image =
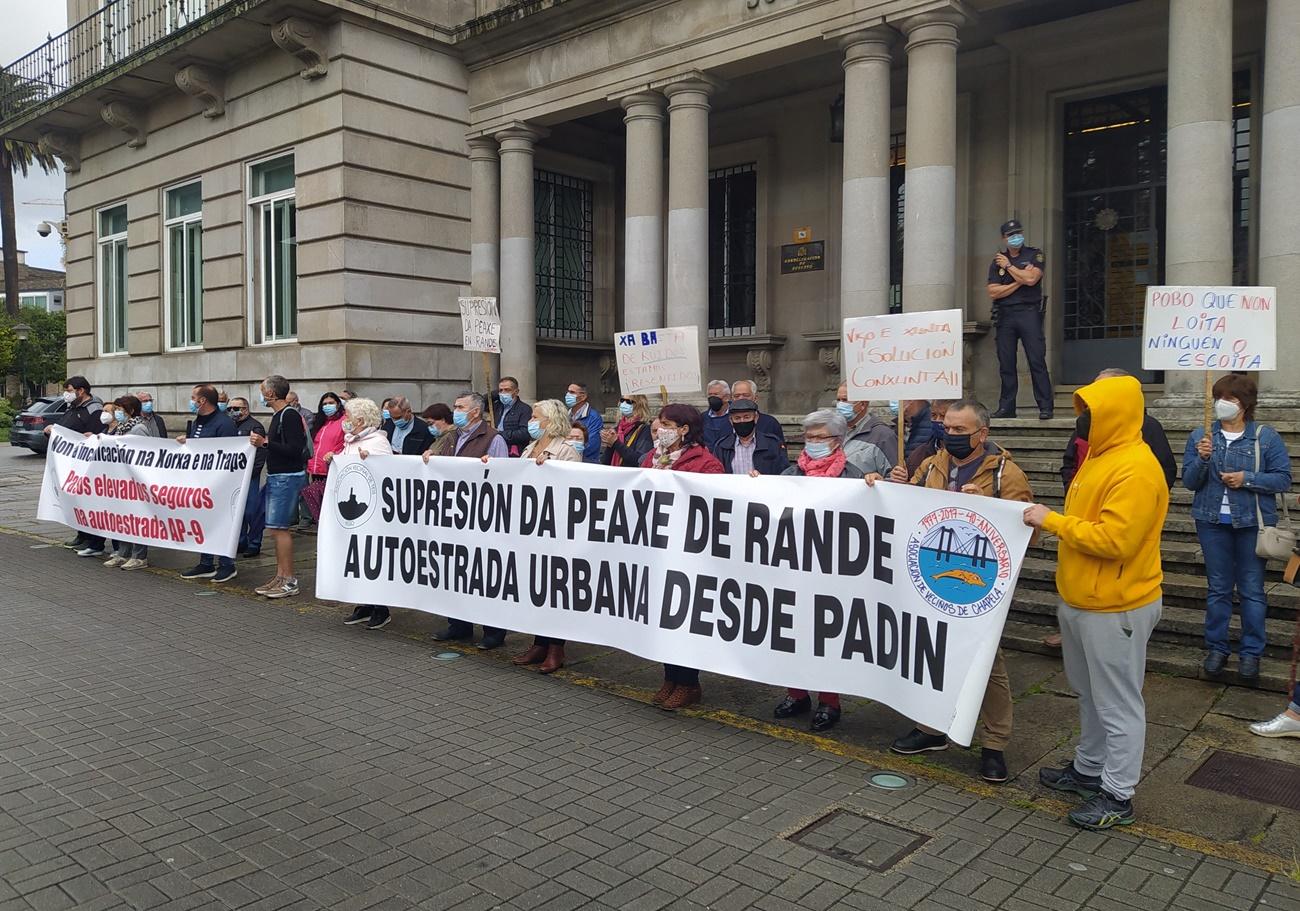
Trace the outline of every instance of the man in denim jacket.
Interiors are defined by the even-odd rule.
[[[1218,379],[1213,388],[1215,420],[1208,435],[1199,427],[1188,437],[1183,463],[1183,485],[1194,493],[1192,512],[1204,557],[1208,581],[1204,670],[1211,677],[1221,674],[1232,651],[1228,636],[1234,587],[1240,599],[1242,636],[1239,648],[1238,675],[1242,683],[1253,684],[1259,679],[1259,660],[1266,643],[1265,561],[1255,553],[1259,522],[1269,527],[1277,524],[1276,494],[1287,494],[1291,485],[1290,457],[1278,432],[1253,421],[1258,392],[1254,379],[1231,373]]]

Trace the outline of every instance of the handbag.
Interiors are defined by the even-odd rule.
[[[306,485],[301,492],[301,497],[305,503],[314,521],[319,521],[326,485],[326,477],[318,477]]]
[[[1270,527],[1264,525],[1259,499],[1260,495],[1256,493],[1257,531],[1256,554],[1262,558],[1286,561],[1290,560],[1296,547],[1296,533],[1291,524],[1285,494],[1281,497],[1284,516],[1284,521],[1275,526]],[[1260,467],[1260,442],[1258,432],[1255,442],[1255,471],[1258,472]]]

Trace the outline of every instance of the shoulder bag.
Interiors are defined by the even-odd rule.
[[[1264,526],[1259,499],[1260,494],[1256,493],[1257,532],[1256,555],[1262,558],[1286,561],[1290,559],[1296,547],[1296,534],[1290,520],[1285,493],[1281,497],[1284,520],[1274,527]],[[1258,429],[1255,444],[1255,472],[1259,471],[1261,462],[1260,435]]]

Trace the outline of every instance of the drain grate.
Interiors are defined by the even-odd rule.
[[[887,871],[929,842],[930,836],[877,818],[842,809],[834,809],[788,837],[791,841],[833,858],[878,872]]]
[[[1215,751],[1186,780],[1187,784],[1223,794],[1247,799],[1277,807],[1300,811],[1300,768],[1285,762],[1248,756],[1225,751]]]

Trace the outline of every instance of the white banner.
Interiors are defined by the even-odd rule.
[[[782,686],[855,694],[884,702],[914,720],[969,744],[1031,530],[1022,524],[1023,504],[884,483],[870,489],[860,480],[688,474],[568,463],[495,460],[377,456],[336,458],[332,463],[319,525],[316,591],[321,598],[408,607],[518,631],[616,647],[651,659]]]
[[[656,394],[663,390],[670,393],[699,393],[703,388],[701,373],[698,327],[686,326],[617,333],[613,338],[622,395]]]
[[[961,399],[962,393],[964,316],[961,310],[945,310],[850,318],[844,320],[842,335],[842,362],[849,401]]]
[[[492,297],[459,297],[458,301],[461,312],[464,350],[499,354],[501,325],[498,310],[497,298]]]
[[[247,437],[187,441],[183,446],[174,440],[135,436],[85,436],[57,426],[52,428],[37,517],[106,538],[174,549],[234,557],[255,457]]]
[[[1184,370],[1247,371],[1276,369],[1276,289],[1272,287],[1150,286],[1146,289],[1143,343],[1143,370]]]

